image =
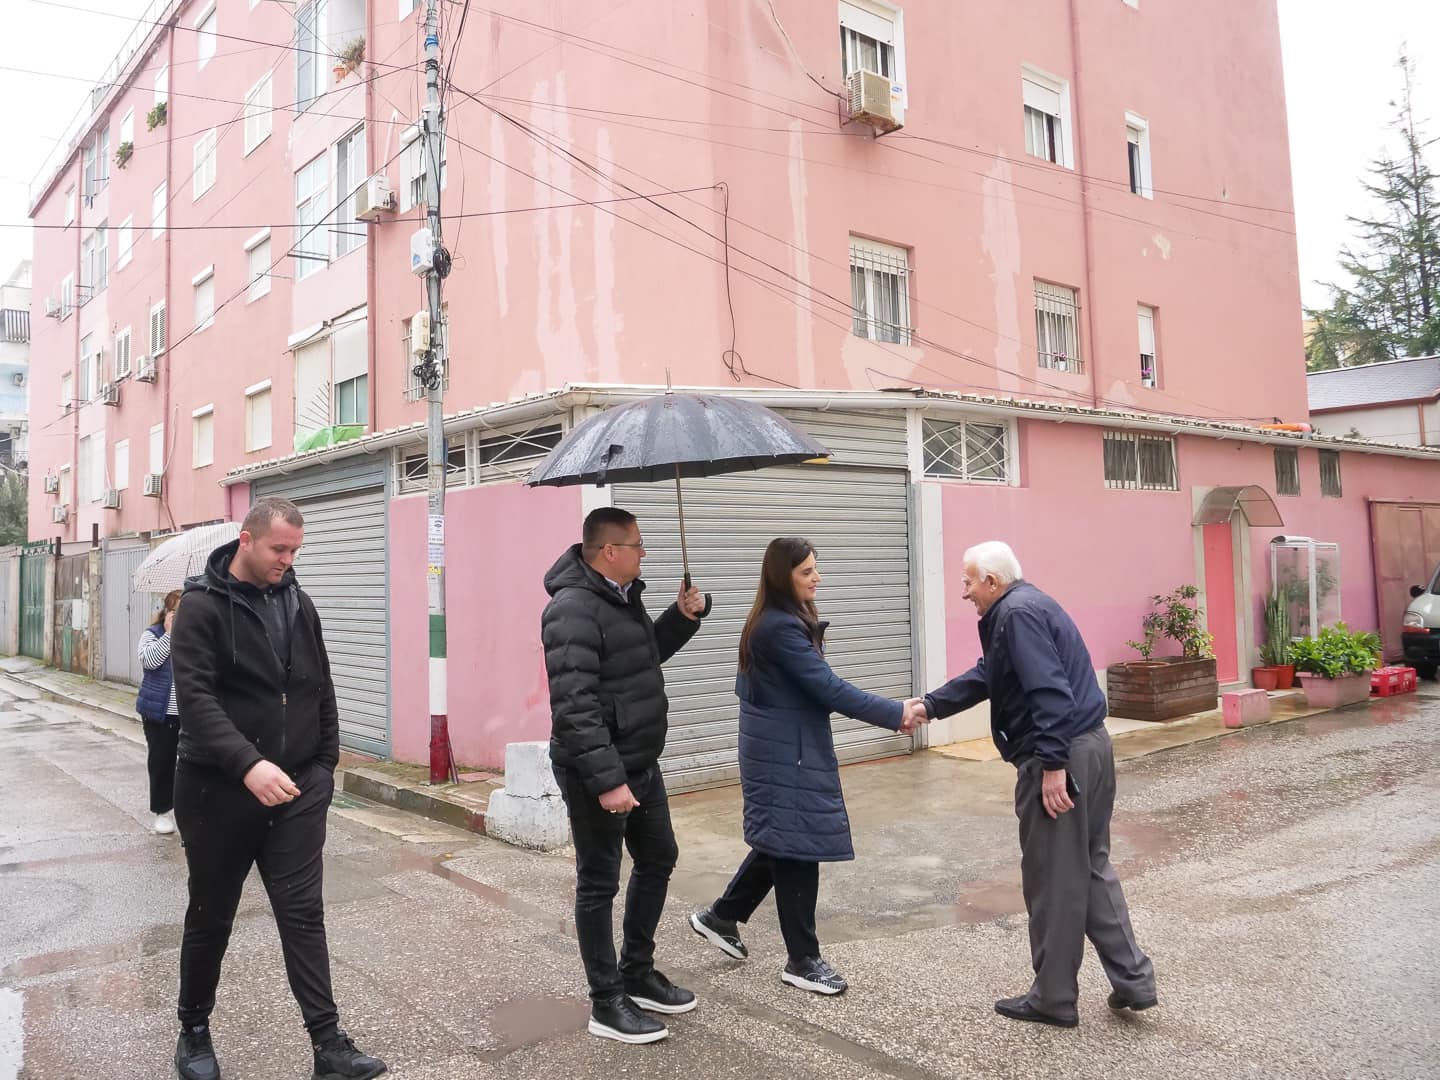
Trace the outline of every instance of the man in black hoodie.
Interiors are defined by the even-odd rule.
[[[181,1080],[220,1080],[209,1029],[220,972],[240,894],[252,866],[257,864],[277,922],[287,975],[313,1045],[315,1080],[352,1080],[384,1074],[385,1063],[359,1052],[340,1027],[332,994],[322,895],[322,854],[339,750],[338,710],[319,618],[311,599],[299,588],[291,566],[303,540],[303,517],[293,502],[262,497],[246,515],[239,538],[213,552],[204,573],[187,581],[173,629],[172,668],[182,717],[175,788],[176,817],[189,869],[189,899],[180,959],[179,1036],[174,1063]]]
[[[551,759],[567,807],[577,854],[576,932],[592,998],[591,1034],[631,1044],[655,1042],[668,1036],[667,1026],[637,1010],[677,1015],[695,1007],[695,994],[675,986],[653,967],[654,937],[678,853],[658,761],[669,729],[662,665],[695,635],[706,603],[697,589],[683,586],[677,601],[653,623],[643,606],[641,564],[645,552],[636,518],[624,510],[606,507],[593,511],[584,522],[583,541],[567,550],[544,577],[550,597],[541,625],[552,708]],[[617,965],[611,907],[618,888],[622,846],[628,846],[634,863],[626,898],[621,956]]]

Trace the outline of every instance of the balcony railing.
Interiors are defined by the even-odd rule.
[[[0,341],[11,343],[28,343],[30,339],[30,311],[23,309],[7,309],[0,309]]]

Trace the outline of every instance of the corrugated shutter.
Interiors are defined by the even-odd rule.
[[[698,586],[714,595],[715,608],[698,636],[665,667],[671,705],[669,741],[662,764],[672,791],[737,782],[738,701],[733,694],[739,633],[755,595],[764,547],[777,535],[800,535],[816,544],[823,579],[818,599],[822,617],[833,622],[827,637],[827,657],[839,675],[871,692],[894,698],[910,696],[913,687],[907,473],[899,470],[854,468],[831,464],[795,467],[685,482],[685,504],[691,569]],[[647,605],[656,616],[672,601],[682,575],[674,486],[669,484],[617,486],[614,503],[637,514],[646,544]],[[836,743],[842,762],[909,752],[913,740],[846,718],[835,722]],[[837,415],[832,421],[846,428],[828,439],[801,415],[791,414],[834,451],[871,444],[871,456],[884,457],[882,431]],[[903,452],[903,423],[887,418],[900,431]]]
[[[907,431],[903,413],[895,411],[884,413],[826,412],[821,411],[784,409],[781,413],[812,436],[830,451],[832,465],[884,467],[905,470],[908,464]]]
[[[138,686],[144,672],[138,654],[139,637],[161,606],[164,596],[152,593],[138,593],[132,588],[133,573],[150,553],[148,545],[113,549],[107,545],[102,568],[102,613],[103,665],[105,678]]]

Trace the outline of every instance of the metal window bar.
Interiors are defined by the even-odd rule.
[[[1176,466],[1175,443],[1173,437],[1124,432],[1104,432],[1103,443],[1104,477],[1107,488],[1130,490],[1178,490],[1178,475]]]
[[[1319,452],[1320,464],[1321,493],[1323,497],[1341,498],[1342,494],[1340,455],[1338,451],[1323,450]]]
[[[30,339],[30,311],[22,309],[4,309],[0,314],[0,325],[4,325],[0,332],[0,340],[9,343],[28,343]]]
[[[1036,280],[1034,288],[1037,342],[1037,362],[1039,367],[1078,374],[1084,372],[1084,363],[1080,355],[1078,331],[1078,293],[1073,289]]]
[[[474,449],[475,482],[482,483],[521,478],[529,473],[536,461],[542,458],[558,444],[563,434],[561,424],[551,424],[520,431],[477,437]]]
[[[397,455],[397,485],[402,492],[426,491],[428,484],[428,453],[424,448],[412,452],[400,451]],[[464,437],[451,440],[447,456],[446,486],[463,486],[467,481],[467,451]]]
[[[911,331],[908,295],[908,254],[902,250],[891,253],[867,246],[851,245],[852,302],[854,306],[853,330],[856,336],[897,344],[910,345]]]
[[[922,449],[923,471],[925,475],[953,477],[974,481],[1004,483],[1008,478],[1008,439],[1006,426],[961,421],[957,422],[925,419],[922,426]]]
[[[1276,494],[1287,496],[1297,496],[1301,495],[1298,461],[1298,450],[1294,448],[1276,447],[1274,453]]]
[[[428,392],[415,373],[415,369],[421,362],[421,358],[416,356],[411,352],[410,341],[411,320],[402,320],[402,356],[406,365],[407,383],[404,396],[407,401],[417,401],[426,398]],[[448,362],[449,357],[447,349],[442,366],[442,388],[448,392],[450,385]],[[435,329],[432,323],[432,347],[434,344]],[[448,305],[442,310],[448,317]]]

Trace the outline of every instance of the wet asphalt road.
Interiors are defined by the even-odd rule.
[[[844,773],[859,859],[823,869],[819,926],[827,957],[853,984],[844,998],[822,1000],[779,984],[783,955],[772,908],[762,908],[746,932],[752,960],[735,965],[686,928],[688,911],[712,898],[742,857],[737,790],[706,792],[673,800],[682,855],[659,943],[660,967],[702,996],[699,1010],[673,1020],[668,1042],[632,1049],[586,1036],[584,989],[570,925],[571,856],[531,854],[440,827],[417,829],[342,795],[331,817],[327,865],[327,919],[342,1022],[362,1047],[388,1059],[399,1078],[700,1077],[868,1078],[1017,1077],[1440,1077],[1440,690],[1428,685],[1421,695],[1247,732],[1122,763],[1114,848],[1140,939],[1156,963],[1162,1006],[1142,1015],[1109,1015],[1100,966],[1090,955],[1082,971],[1081,1027],[1071,1032],[1012,1023],[993,1014],[991,1003],[1028,985],[1028,953],[1008,767],[926,755],[850,768]],[[177,960],[185,893],[179,843],[149,834],[142,745],[90,727],[83,709],[39,701],[22,684],[0,679],[0,1079],[171,1077]],[[308,1052],[263,893],[252,877],[231,944],[213,1028],[227,1078],[301,1080],[309,1075]]]

